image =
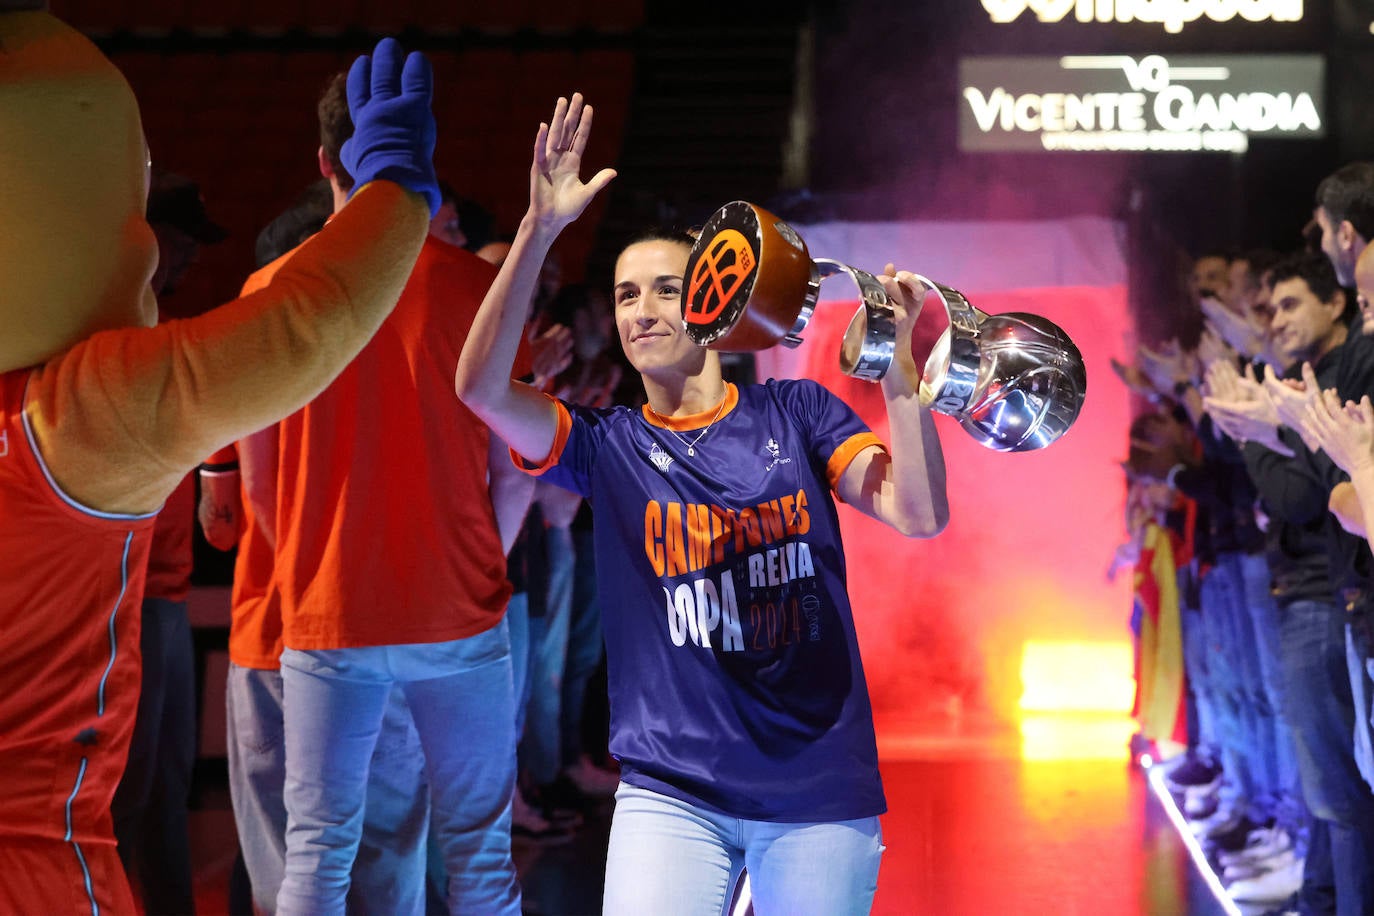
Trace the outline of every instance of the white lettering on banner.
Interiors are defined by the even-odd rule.
[[[1278,23],[1299,22],[1303,17],[1303,0],[981,0],[993,23],[1004,24],[1013,22],[1028,9],[1043,23],[1060,23],[1072,12],[1079,23],[1137,22],[1161,24],[1168,33],[1177,34],[1186,26],[1204,17],[1215,22],[1228,22],[1237,17],[1250,22],[1272,21]]]
[[[1144,131],[1147,126],[1144,115],[1146,96],[1141,93],[1097,93],[1078,95],[1060,93],[1012,95],[999,86],[986,95],[973,86],[963,91],[980,131],[989,132],[995,127],[1026,132],[1092,130]],[[1172,85],[1155,94],[1152,109],[1155,119],[1164,130],[1178,132],[1203,130],[1255,132],[1320,130],[1322,126],[1313,98],[1306,92],[1294,96],[1288,93],[1195,94],[1186,86]]]
[[[1168,131],[1212,130],[1239,130],[1248,134],[1277,130],[1285,132],[1320,129],[1321,122],[1309,93],[1301,93],[1295,98],[1288,93],[1273,94],[1261,92],[1213,95],[1208,93],[1196,95],[1187,87],[1171,85],[1159,92],[1154,101],[1154,115],[1159,124]]]
[[[1143,93],[1118,93],[1106,92],[1077,95],[1058,93],[1013,95],[1000,86],[985,95],[975,87],[964,88],[964,96],[980,129],[986,133],[998,125],[1004,130],[1019,130],[1027,132],[1101,129],[1137,131],[1146,129],[1144,114],[1146,98]]]
[[[976,149],[1027,149],[1026,138],[1037,135],[1044,150],[1220,151],[1244,152],[1252,135],[1306,137],[1321,136],[1325,128],[1320,110],[1320,62],[1293,56],[1181,57],[1176,64],[1155,53],[1136,59],[1126,55],[1081,55],[1049,59],[1027,58],[1024,70],[1015,70],[1018,59],[970,59],[962,93],[965,106],[960,142]],[[1017,91],[1036,82],[1055,87],[1055,91]],[[1101,76],[1079,76],[1077,71],[1108,71]],[[1122,76],[1129,91],[1119,91]]]

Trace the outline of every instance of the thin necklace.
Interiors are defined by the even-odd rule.
[[[710,430],[721,414],[725,403],[728,397],[723,397],[715,415],[707,425],[690,443],[668,425],[669,421],[650,406],[646,404],[650,412],[663,423],[665,428],[676,438],[687,447],[687,453],[689,457],[695,457],[695,446]]]

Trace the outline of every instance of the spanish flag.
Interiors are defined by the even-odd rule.
[[[1141,611],[1141,626],[1137,680],[1136,713],[1143,736],[1153,741],[1186,744],[1187,736],[1185,681],[1178,586],[1178,562],[1181,552],[1178,536],[1163,526],[1150,521],[1146,526],[1141,553],[1136,566],[1135,597]]]

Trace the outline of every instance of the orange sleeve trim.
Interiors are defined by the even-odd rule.
[[[832,491],[838,492],[838,486],[840,479],[851,463],[861,452],[870,447],[876,447],[886,452],[886,448],[882,441],[871,431],[865,431],[852,436],[835,449],[827,464],[827,475]]]
[[[509,450],[511,458],[516,467],[533,476],[540,476],[559,462],[571,431],[572,419],[567,407],[559,400],[545,393],[544,397],[554,405],[557,413],[557,428],[555,438],[548,454],[541,462],[531,462],[513,449]]]

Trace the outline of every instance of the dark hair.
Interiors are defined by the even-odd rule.
[[[1273,249],[1249,249],[1237,255],[1237,260],[1244,261],[1249,267],[1250,276],[1257,284],[1266,271],[1270,271],[1278,262],[1283,260],[1283,254]]]
[[[333,194],[327,179],[320,179],[309,186],[288,209],[280,214],[258,234],[255,245],[255,263],[259,268],[275,260],[298,246],[321,229],[333,210]]]
[[[1193,264],[1208,258],[1216,258],[1229,263],[1237,256],[1235,251],[1218,248],[1208,248],[1200,251],[1193,259]]]
[[[1244,251],[1238,255],[1236,259],[1245,261],[1247,265],[1247,272],[1251,282],[1257,285],[1262,281],[1264,274],[1284,259],[1284,255],[1275,250],[1266,248],[1257,248]]]
[[[1367,241],[1374,240],[1374,162],[1352,162],[1336,170],[1319,183],[1315,196],[1316,205],[1324,209],[1333,225],[1348,220],[1360,236]]]
[[[467,197],[455,196],[453,200],[460,227],[467,241],[464,247],[469,251],[476,252],[493,241],[497,241],[495,216],[481,204]]]
[[[1324,254],[1302,251],[1288,256],[1273,266],[1270,274],[1274,285],[1290,279],[1302,279],[1314,295],[1323,302],[1332,302],[1338,292],[1343,292],[1330,260]],[[1346,296],[1346,312],[1352,318],[1355,305],[1353,297]]]
[[[642,229],[627,236],[616,251],[622,252],[632,245],[649,242],[660,241],[684,244],[690,247],[696,244],[698,233],[675,227],[660,225],[654,225]]]
[[[347,103],[346,85],[347,73],[340,71],[332,76],[326,84],[317,105],[317,112],[320,135],[320,144],[341,188],[348,191],[354,186],[355,180],[344,167],[340,157],[342,146],[352,135],[354,129]]]

